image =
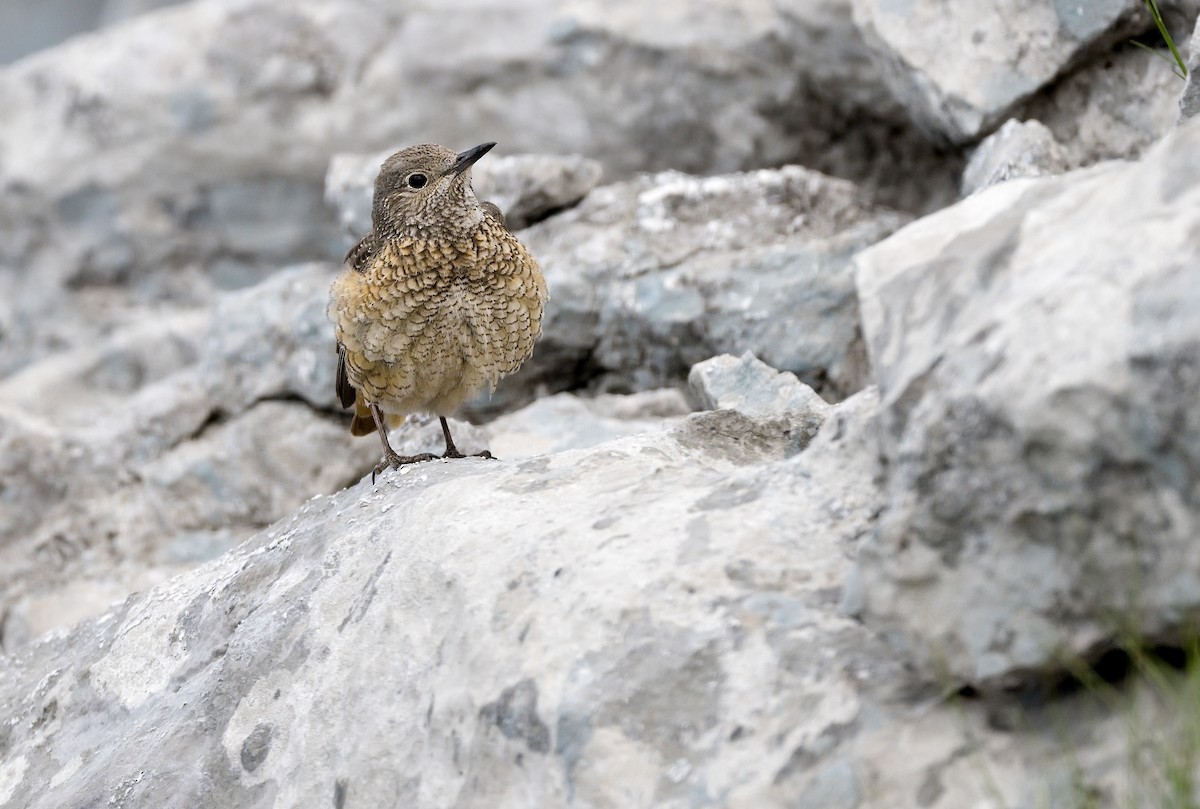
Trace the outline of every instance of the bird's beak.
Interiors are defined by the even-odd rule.
[[[447,175],[456,175],[460,174],[469,168],[497,144],[494,142],[486,142],[458,154],[454,163],[445,173]]]

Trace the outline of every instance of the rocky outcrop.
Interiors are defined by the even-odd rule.
[[[909,221],[907,216],[874,205],[853,185],[796,166],[702,179],[668,172],[596,189],[576,207],[521,234],[542,265],[552,291],[537,352],[505,391],[499,391],[491,407],[508,407],[540,387],[582,387],[615,392],[652,389],[683,380],[691,365],[721,352],[751,350],[772,367],[787,371],[834,399],[864,387],[866,371],[850,264],[853,254]]]
[[[0,456],[5,484],[0,502],[0,649],[10,650],[50,630],[68,626],[125,596],[227,551],[260,528],[286,516],[315,494],[333,492],[361,478],[380,456],[375,437],[353,439],[333,392],[334,352],[324,308],[334,266],[309,265],[285,271],[253,289],[224,294],[210,312],[190,319],[133,326],[98,346],[68,353],[0,382]],[[525,458],[544,452],[589,446],[628,434],[661,431],[691,409],[678,391],[659,391],[633,397],[608,396],[584,402],[569,394],[546,398],[477,430],[462,423],[454,428],[464,450],[490,448],[501,458]],[[414,419],[392,438],[406,452],[442,451],[438,422]]]
[[[1193,290],[1200,289],[1195,192],[1200,183],[1200,128],[1189,124],[1136,164],[1109,164],[1057,178],[1005,183],[913,225],[857,257],[857,274],[865,334],[882,401],[880,440],[888,475],[886,504],[874,540],[862,555],[864,615],[875,625],[894,631],[921,661],[955,678],[978,684],[1000,684],[1030,670],[1056,668],[1065,656],[1086,654],[1121,633],[1168,640],[1200,612],[1200,548],[1195,541],[1200,493],[1200,430],[1193,405],[1199,392],[1200,313]]]
[[[802,383],[792,373],[780,373],[747,352],[740,357],[721,355],[693,366],[688,376],[689,395],[700,410],[731,409],[753,418],[777,423],[790,440],[793,453],[803,450],[816,435],[829,413],[830,406],[808,386]]]
[[[0,102],[7,123],[0,133],[0,301],[23,300],[20,312],[0,304],[0,373],[8,373],[61,346],[91,343],[129,318],[145,299],[204,306],[219,289],[249,287],[283,264],[341,257],[346,246],[322,201],[322,183],[331,155],[433,140],[464,148],[485,139],[500,141],[503,154],[579,154],[600,162],[613,180],[647,168],[723,172],[795,161],[861,181],[894,202],[921,209],[950,189],[955,171],[899,122],[842,3],[779,7],[722,0],[670,4],[524,3],[460,2],[451,13],[419,3],[313,0],[283,5],[267,0],[201,0],[144,16],[67,43],[0,70]],[[923,167],[915,181],[908,166]]]
[[[1080,778],[1120,791],[1129,777],[1109,764],[1128,754],[1129,740],[1097,712],[1081,704],[1073,733],[1095,740],[1084,757],[1064,748],[1055,722],[1034,720],[1016,732],[995,728],[979,705],[946,705],[910,675],[901,656],[837,606],[852,554],[880,506],[874,437],[878,398],[869,390],[834,408],[820,434],[804,452],[784,457],[785,435],[732,409],[693,415],[669,431],[521,461],[431,462],[312,501],[231,553],[144,593],[68,633],[19,649],[0,670],[0,714],[6,717],[0,803],[33,809],[112,802],[127,806],[447,806],[712,806],[817,807],[965,806],[999,794],[1010,806],[1069,799]]]
[[[854,17],[898,100],[929,136],[960,145],[980,139],[1009,117],[1017,107],[1089,54],[1148,28],[1148,16],[1141,0],[1115,0],[1111,2],[1027,5],[1019,0],[998,3],[988,0],[947,4],[923,0],[896,3],[877,0],[854,0]],[[1184,2],[1188,14],[1195,18],[1194,3]]]
[[[1196,767],[1194,624],[1200,613],[1197,257],[1200,128],[1174,122],[1179,83],[1166,64],[1115,40],[1146,23],[1138,2],[983,5],[855,0],[861,34],[847,2],[461,3],[192,0],[0,69],[0,659],[0,807],[45,807],[776,807],[823,809],[1162,805]],[[348,237],[364,233],[378,151],[430,139],[462,148],[492,138],[502,146],[476,168],[478,193],[502,205],[550,279],[544,335],[531,361],[452,425],[460,448],[501,458],[430,462],[369,475],[381,452],[376,435],[354,440],[333,390],[334,350],[325,302]],[[439,421],[415,414],[390,434],[402,454],[442,450]],[[1190,1],[1168,6],[1174,31],[1196,13]]]
[[[1040,121],[1018,121],[1010,119],[994,133],[983,140],[973,153],[964,172],[962,192],[966,196],[1001,182],[1022,177],[1036,177],[1062,173],[1068,166],[1063,146],[1054,137],[1053,133]]]
[[[1134,159],[1174,128],[1178,113],[1177,102],[1183,83],[1173,71],[1165,47],[1155,54],[1126,43],[1122,43],[1079,68],[1025,104],[1020,117],[1037,119],[1046,125],[1060,144],[1069,168],[1084,167],[1108,159]],[[1160,42],[1159,36],[1155,30],[1137,39],[1143,42]]]

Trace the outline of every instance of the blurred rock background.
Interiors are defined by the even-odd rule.
[[[1004,0],[713,0],[648,3],[358,0],[0,3],[0,744],[0,806],[966,807],[1195,805],[1200,774],[1193,626],[1200,615],[1200,260],[1200,141],[1193,80],[1176,78],[1146,6],[1137,0],[1043,4]],[[501,144],[474,171],[478,195],[498,203],[543,266],[553,294],[535,357],[495,392],[463,410],[462,448],[490,447],[502,462],[435,462],[364,481],[379,454],[374,439],[353,439],[335,398],[327,290],[347,247],[369,227],[370,187],[380,161],[395,148],[425,140],[465,148],[488,139]],[[1165,22],[1193,67],[1197,2],[1164,3]],[[437,426],[415,418],[393,436],[403,452],[437,448]]]

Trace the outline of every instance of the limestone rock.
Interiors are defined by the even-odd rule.
[[[1071,787],[1124,796],[1123,762],[1135,742],[1121,730],[1129,712],[1108,719],[1088,704],[1076,705],[1078,746],[1065,746],[1059,723],[1033,705],[1031,722],[1016,731],[994,729],[978,704],[946,705],[913,680],[902,660],[870,629],[838,612],[836,604],[854,550],[879,505],[875,448],[877,397],[869,390],[832,409],[826,427],[808,449],[787,459],[755,452],[736,432],[713,444],[691,443],[715,413],[696,414],[675,430],[527,460],[437,462],[314,500],[232,552],[138,595],[72,630],[18,648],[0,668],[0,715],[7,717],[0,754],[0,803],[28,809],[114,803],[132,809],[169,806],[344,806],[467,807],[616,806],[817,807],[971,806],[998,799],[1011,806],[1065,801]],[[1179,722],[1157,710],[1157,732]]]
[[[983,140],[975,150],[964,172],[963,181],[963,195],[967,196],[990,186],[1010,179],[1058,174],[1066,170],[1066,157],[1063,149],[1046,126],[1035,120],[1021,122],[1011,118],[998,130]]]
[[[1005,182],[905,229],[858,257],[857,275],[865,332],[883,403],[880,438],[887,476],[887,498],[874,540],[861,555],[865,615],[943,676],[982,685],[1000,685],[1033,670],[1054,669],[1066,655],[1088,655],[1122,632],[1169,641],[1200,614],[1200,429],[1194,405],[1200,395],[1200,253],[1193,235],[1200,226],[1200,126],[1186,124],[1135,164],[1111,163],[1061,177]]]
[[[965,2],[853,0],[854,17],[899,102],[930,135],[948,143],[965,144],[981,138],[1010,116],[1014,108],[1060,75],[1087,52],[1144,30],[1147,18],[1141,0],[1110,0],[1076,3],[1027,3],[1022,0],[970,0]]]
[[[69,38],[131,17],[154,9],[176,4],[182,0],[69,0],[11,0],[0,6],[0,64],[8,63],[41,49],[55,45]]]
[[[1123,42],[1111,51],[1100,55],[1036,96],[1023,107],[1020,117],[1036,119],[1046,125],[1061,146],[1068,168],[1085,167],[1107,159],[1137,159],[1148,148],[1173,129],[1178,115],[1177,101],[1182,82],[1172,71],[1171,66],[1159,56]],[[1155,32],[1139,37],[1138,41],[1150,41],[1159,35]]]
[[[505,406],[539,387],[590,385],[599,391],[624,392],[657,388],[683,381],[692,365],[722,352],[750,350],[774,367],[791,372],[820,391],[837,399],[863,387],[866,369],[858,331],[857,302],[848,268],[851,255],[899,227],[909,217],[872,205],[854,185],[792,165],[781,169],[705,178],[666,172],[596,189],[576,207],[527,230],[522,236],[544,269],[551,292],[540,342],[532,358],[498,395],[492,406]]]
[[[605,394],[594,397],[583,397],[567,393],[540,398],[520,410],[500,416],[484,425],[488,448],[501,459],[526,459],[577,448],[585,448],[626,436],[660,432],[674,427],[691,409],[682,393],[675,389],[662,389],[626,395]]]
[[[306,0],[284,6],[270,0],[200,0],[131,19],[0,68],[0,190],[0,300],[23,300],[21,313],[1,312],[0,374],[7,374],[61,346],[87,345],[125,322],[144,300],[206,306],[220,290],[253,286],[280,265],[341,258],[344,240],[323,202],[323,177],[333,155],[430,140],[466,147],[485,139],[497,140],[508,154],[584,154],[617,179],[641,170],[673,168],[708,174],[796,161],[859,180],[914,208],[926,207],[955,170],[906,130],[840,0],[818,4],[706,0],[701,4],[534,0],[520,4],[459,3],[452,14],[416,1]],[[534,216],[552,202],[514,188]],[[448,43],[469,43],[469,60]]]
[[[1182,122],[1191,118],[1200,110],[1200,85],[1196,75],[1197,68],[1200,63],[1200,21],[1198,21],[1188,44],[1187,66],[1188,70],[1187,81],[1178,101],[1179,122]]]
[[[740,358],[726,354],[704,361],[692,367],[688,377],[689,391],[694,402],[703,410],[731,409],[755,419],[781,421],[794,439],[793,450],[799,452],[815,437],[829,412],[830,406],[808,386],[802,383],[792,373],[778,372],[746,351]]]

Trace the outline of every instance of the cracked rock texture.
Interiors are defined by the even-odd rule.
[[[866,619],[897,633],[921,660],[968,682],[1002,684],[1030,670],[1055,668],[1065,655],[1084,655],[1118,632],[1170,639],[1200,613],[1200,546],[1196,542],[1200,501],[1200,432],[1194,404],[1200,393],[1200,253],[1193,235],[1199,230],[1200,126],[1187,124],[1134,164],[1111,163],[1055,178],[1010,181],[914,224],[856,258],[864,329],[882,401],[880,447],[887,466],[887,499],[874,540],[860,558]]]
[[[685,377],[691,365],[719,353],[750,350],[774,368],[791,372],[830,398],[841,398],[868,383],[850,263],[855,252],[881,239],[909,220],[909,216],[872,205],[855,185],[791,165],[782,169],[700,178],[671,172],[600,187],[575,207],[521,234],[541,263],[552,292],[543,323],[543,337],[533,357],[493,403],[503,407],[541,386],[586,385],[595,390],[619,392],[652,389]]]
[[[1021,731],[996,730],[979,707],[945,705],[877,634],[838,610],[839,593],[884,492],[875,486],[877,396],[868,390],[833,409],[823,430],[804,452],[785,457],[783,432],[730,410],[693,415],[672,430],[519,461],[432,462],[315,499],[230,553],[129,600],[72,631],[18,650],[0,672],[0,710],[6,717],[0,803],[37,809],[111,802],[125,806],[547,806],[965,806],[997,796],[1021,806],[1063,794],[1081,773],[1115,790],[1125,786],[1110,760],[1125,754],[1118,722],[1094,710],[1087,694],[1068,700],[1074,733],[1108,740],[1082,758],[1063,751],[1058,707],[1032,706]]]
[[[219,289],[251,286],[284,263],[341,258],[346,246],[323,202],[323,178],[332,155],[434,140],[462,148],[490,138],[501,143],[499,154],[580,154],[599,162],[614,180],[640,170],[732,171],[796,160],[867,184],[895,204],[918,208],[951,195],[955,168],[903,125],[842,2],[783,3],[706,0],[702,3],[573,2],[457,3],[452,12],[422,3],[369,0],[197,0],[136,18],[0,68],[0,190],[0,299],[24,301],[20,310],[0,311],[0,372],[7,373],[68,343],[88,342],[114,328],[147,301],[205,305]],[[923,167],[916,180],[899,165]],[[50,313],[72,315],[69,329]]]
[[[78,0],[80,30],[110,16],[130,18],[0,67],[0,804],[5,809],[303,808],[1014,809],[1165,806],[1196,763],[1194,628],[1200,615],[1199,255],[1200,128],[1177,120],[1182,84],[1163,62],[1123,41],[1158,42],[1140,3],[892,0],[595,0],[423,3],[412,0],[196,0],[137,15],[158,0]],[[334,394],[335,345],[323,310],[343,252],[367,227],[372,176],[382,154],[416,141],[465,146],[500,142],[476,168],[477,191],[501,205],[550,280],[544,334],[530,362],[453,422],[459,446],[500,458],[436,461],[370,476],[382,449],[376,435],[354,439]],[[390,434],[401,453],[441,452],[438,420],[417,413]],[[1163,5],[1181,44],[1197,13],[1191,0]],[[1165,661],[1148,674],[1139,642]]]
[[[854,17],[895,96],[918,125],[935,138],[958,144],[974,142],[1004,121],[1016,107],[1092,52],[1152,28],[1144,4],[1138,0],[1095,0],[1091,2],[1028,3],[1023,0],[975,0],[947,3],[936,0],[853,0]],[[1162,6],[1178,9],[1194,20],[1197,4],[1187,0]]]
[[[1035,177],[1062,173],[1067,168],[1064,149],[1047,127],[1039,121],[1019,121],[1011,119],[979,144],[968,163],[963,176],[963,195],[968,196],[994,184],[1021,177]]]

